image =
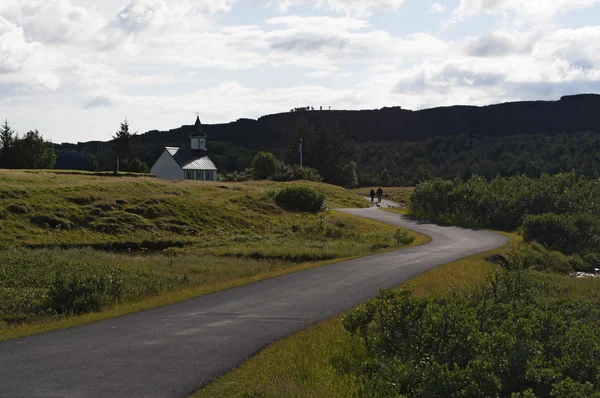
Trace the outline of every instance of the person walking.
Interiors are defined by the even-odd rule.
[[[383,191],[381,187],[379,187],[377,191],[377,195],[378,201],[380,204],[382,200]]]
[[[374,201],[375,194],[375,190],[372,188],[370,192],[371,203],[375,202]]]

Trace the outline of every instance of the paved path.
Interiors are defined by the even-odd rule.
[[[508,238],[496,234],[416,221],[372,207],[368,209],[344,210],[344,212],[412,229],[430,236],[433,241],[427,245],[353,260],[274,278],[167,306],[65,330],[0,342],[0,397],[183,397],[235,366],[273,341],[352,308],[375,296],[379,287],[391,288],[439,265],[498,247],[506,243]]]

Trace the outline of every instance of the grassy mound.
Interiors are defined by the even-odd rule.
[[[322,265],[334,260],[370,254],[377,251],[428,242],[426,237],[364,219],[326,210],[315,213],[299,213],[282,209],[274,203],[274,193],[283,190],[289,184],[268,182],[226,183],[168,182],[142,177],[131,178],[0,171],[0,233],[3,239],[0,245],[0,340],[84,323],[170,303],[267,278]],[[305,186],[325,192],[325,207],[364,206],[366,202],[350,191],[320,183],[301,182]]]
[[[226,183],[213,184],[207,183],[162,181],[144,177],[123,177],[115,178],[100,176],[40,173],[0,170],[0,232],[3,237],[0,248],[18,246],[87,245],[124,241],[143,242],[166,241],[195,242],[235,233],[253,233],[280,224],[286,217],[285,211],[274,203],[272,191],[284,188],[289,184],[268,182]],[[360,207],[365,205],[357,195],[338,187],[320,183],[304,182],[304,186],[324,192],[327,207]]]

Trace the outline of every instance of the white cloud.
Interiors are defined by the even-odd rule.
[[[441,13],[445,11],[446,9],[446,7],[441,4],[437,2],[434,2],[431,7],[431,11],[437,13]]]
[[[0,6],[0,14],[14,23],[22,27],[27,37],[42,43],[68,43],[85,41],[102,27],[103,19],[96,13],[86,8],[73,5],[70,0],[4,0]]]
[[[454,20],[464,20],[470,17],[482,14],[494,14],[507,15],[511,13],[516,14],[520,21],[525,21],[547,19],[552,17],[557,14],[565,13],[573,10],[592,7],[600,1],[598,0],[461,0],[460,4],[453,14]]]
[[[477,23],[456,31],[451,39],[430,33],[436,31],[437,18],[429,18],[402,34],[370,16],[377,11],[399,10],[404,1],[292,0],[274,3],[302,14],[272,17],[273,10],[264,10],[258,0],[250,24],[236,12],[226,14],[236,6],[236,0],[57,0],[0,0],[0,106],[21,131],[38,127],[49,137],[64,140],[106,139],[121,119],[128,115],[137,130],[168,129],[191,120],[199,109],[204,122],[227,122],[242,117],[255,117],[305,105],[355,109],[399,105],[408,108],[457,104],[483,104],[508,100],[553,98],[578,91],[600,91],[600,26],[572,29],[561,27],[557,14],[596,4],[599,0],[462,0],[451,17],[468,24],[470,16],[499,15],[492,28]],[[400,24],[407,18],[420,17],[408,6],[396,15]],[[36,116],[40,124],[32,127],[27,109],[40,109]],[[444,11],[441,0],[430,11]],[[89,136],[79,137],[79,131],[89,129]],[[402,33],[412,25],[402,24]]]
[[[281,12],[287,12],[293,7],[300,5],[313,5],[314,8],[319,9],[356,16],[367,16],[372,14],[373,12],[388,9],[394,10],[398,9],[404,4],[405,0],[281,0],[277,1],[271,1],[267,2],[267,7],[276,4]]]
[[[308,74],[309,77],[318,78],[322,78],[326,77],[331,76],[331,71],[323,70],[318,70],[320,71],[315,71]]]
[[[0,17],[0,54],[3,54],[0,58],[0,73],[5,72],[12,72],[20,70],[29,58],[34,52],[38,44],[29,42],[25,38],[23,29],[12,23],[4,18]]]

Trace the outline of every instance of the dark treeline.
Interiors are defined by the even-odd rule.
[[[600,174],[600,135],[590,132],[583,132],[574,134],[538,135],[528,135],[504,137],[471,137],[464,135],[445,137],[440,136],[424,140],[400,143],[386,142],[376,142],[360,144],[350,142],[349,148],[361,171],[359,175],[359,185],[387,185],[385,180],[389,178],[391,186],[414,185],[419,182],[436,177],[448,179],[460,178],[467,179],[474,174],[480,175],[489,180],[497,175],[506,176],[521,174],[533,177],[540,177],[542,173],[554,174],[574,171],[587,177],[594,178]]]
[[[583,132],[571,134],[537,135],[524,135],[500,137],[472,137],[465,134],[452,136],[439,136],[420,141],[400,142],[358,142],[348,139],[340,128],[323,125],[315,128],[302,118],[292,133],[287,147],[273,151],[281,161],[290,164],[299,164],[300,158],[296,155],[301,137],[304,145],[304,165],[317,168],[327,182],[342,185],[352,173],[351,161],[356,162],[357,185],[411,186],[428,179],[438,177],[448,179],[460,178],[466,179],[475,174],[491,179],[497,175],[508,176],[520,174],[538,178],[543,173],[553,174],[573,171],[577,174],[592,178],[600,176],[600,135],[593,132]],[[241,172],[251,167],[253,158],[261,149],[243,148],[230,143],[210,140],[208,146],[211,157],[222,173]],[[114,143],[90,142],[78,144],[64,144],[59,147],[63,150],[84,151],[91,155],[99,170],[113,170],[115,166]],[[147,142],[134,135],[131,139],[136,157],[149,168],[164,150],[164,144]],[[170,145],[186,145],[174,143]]]
[[[0,168],[19,169],[46,169],[55,167],[56,157],[52,143],[45,141],[39,131],[35,130],[29,131],[23,135],[20,135],[11,128],[6,119],[0,129]]]

